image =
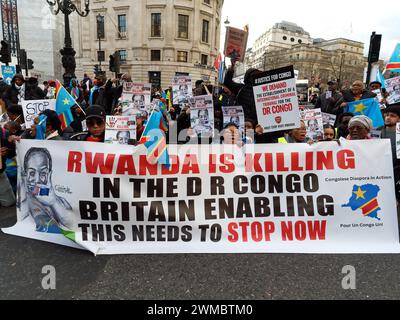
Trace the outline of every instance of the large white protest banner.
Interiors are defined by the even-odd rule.
[[[265,133],[300,128],[300,114],[296,87],[296,83],[293,66],[282,68],[264,72],[256,76],[253,85],[254,95],[258,120],[259,124],[263,127]]]
[[[29,129],[31,128],[34,122],[34,119],[39,116],[39,114],[45,110],[49,109],[54,111],[56,106],[56,100],[52,99],[50,100],[23,100],[22,102],[22,106],[24,118],[25,120],[26,128]]]
[[[235,253],[400,253],[393,173],[392,163],[390,140],[348,141],[340,146],[336,143],[273,145],[250,145],[245,147],[213,145],[203,146],[168,146],[172,164],[169,168],[147,163],[145,148],[139,147],[77,142],[23,140],[18,146],[19,180],[17,225],[3,231],[10,234],[83,248],[96,254]]]

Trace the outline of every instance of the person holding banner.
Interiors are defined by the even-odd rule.
[[[350,140],[367,140],[371,139],[369,135],[371,131],[373,128],[372,120],[366,116],[360,115],[362,116],[356,116],[352,118],[349,122],[349,135],[347,139]]]
[[[324,142],[330,142],[335,140],[335,136],[336,134],[335,129],[331,124],[330,126],[329,124],[324,126],[324,132],[323,136]]]
[[[297,143],[307,143],[307,130],[305,122],[302,119],[300,122],[300,127],[289,131],[289,133],[283,137],[282,137],[278,139],[278,143],[282,144]]]
[[[86,124],[89,132],[85,132],[74,135],[69,140],[76,141],[84,141],[93,142],[104,143],[105,138],[106,122],[106,114],[105,110],[101,106],[93,105],[86,110]]]
[[[241,135],[238,124],[231,122],[233,123],[228,123],[225,127],[221,138],[221,142],[222,144],[235,145],[242,147],[244,144],[242,140],[241,139]]]
[[[9,133],[6,129],[0,127],[0,207],[12,207],[15,203],[15,196],[11,185],[5,172],[7,159],[12,159],[15,155],[15,146],[8,141]]]

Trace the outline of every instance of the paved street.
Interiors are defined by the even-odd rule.
[[[95,257],[89,253],[37,241],[9,236],[0,233],[0,299],[173,299],[323,299],[400,299],[400,255],[344,255],[232,255],[173,255],[107,256]],[[57,290],[47,291],[41,288],[42,268],[45,264],[55,266],[57,274]],[[353,291],[343,291],[341,284],[343,276],[341,271],[344,265],[353,265],[357,272],[357,289]],[[8,209],[0,208],[0,227],[7,227],[15,223],[15,208]]]

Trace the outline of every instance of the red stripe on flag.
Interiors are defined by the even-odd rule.
[[[379,207],[379,205],[377,199],[374,199],[368,203],[364,206],[362,207],[363,215],[367,215],[373,211],[375,209]]]
[[[162,139],[158,144],[153,150],[151,154],[148,155],[148,162],[151,164],[156,164],[166,149],[167,148],[166,139]]]
[[[64,114],[60,114],[59,117],[59,118],[61,122],[61,129],[64,130],[68,127],[68,125]]]
[[[400,63],[388,63],[386,68],[387,70],[390,69],[396,69],[400,68]]]

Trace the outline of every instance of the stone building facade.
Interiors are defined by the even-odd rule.
[[[245,65],[245,69],[250,68],[257,68],[263,70],[268,70],[294,64],[294,69],[299,71],[299,79],[308,79],[311,86],[314,83],[325,83],[331,80],[340,80],[341,84],[347,86],[352,82],[356,80],[363,80],[364,75],[364,71],[367,65],[367,59],[364,55],[364,43],[342,38],[329,40],[319,39],[312,39],[309,33],[300,27],[292,23],[282,22],[277,24],[257,40],[252,48],[247,51]]]
[[[193,81],[203,79],[215,83],[218,75],[213,66],[218,54],[220,46],[221,15],[223,0],[92,0],[91,4],[91,12],[87,18],[76,18],[75,22],[74,43],[77,53],[77,77],[82,79],[83,73],[93,74],[94,65],[98,64],[98,50],[105,61],[101,62],[102,70],[107,72],[107,77],[114,77],[113,73],[109,71],[109,56],[118,50],[121,60],[121,66],[120,73],[130,73],[134,81],[151,82],[155,85],[164,88],[169,86],[176,73],[191,74]],[[100,17],[101,49],[99,51],[98,27],[97,18]]]

